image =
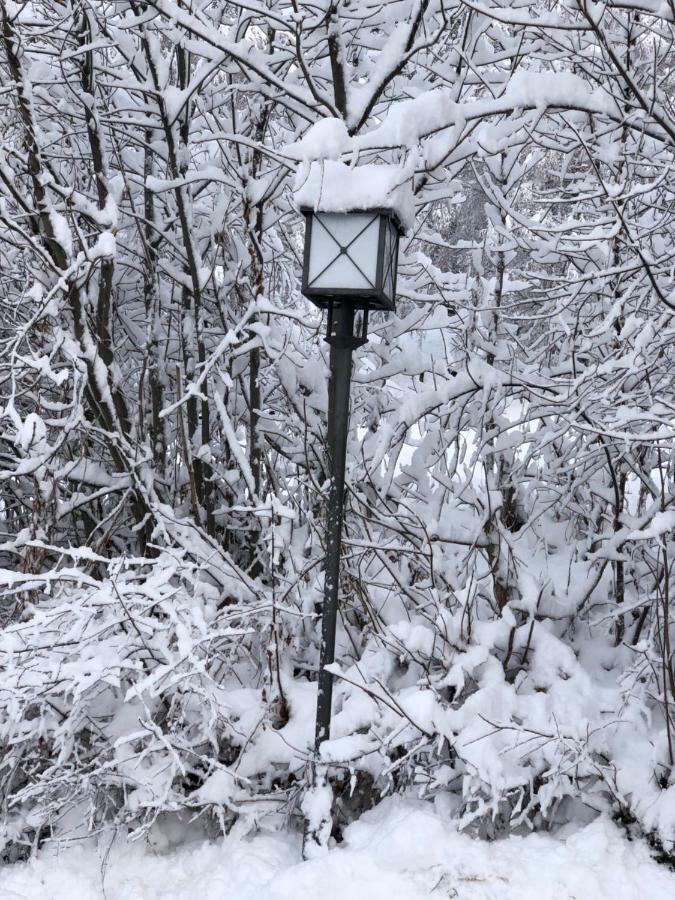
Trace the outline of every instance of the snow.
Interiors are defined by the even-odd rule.
[[[294,200],[298,208],[310,208],[315,211],[336,213],[381,208],[395,212],[402,226],[407,230],[413,225],[415,212],[412,188],[407,171],[396,165],[378,164],[362,165],[352,168],[339,161],[328,159],[320,162],[313,162],[308,166],[301,166],[296,177]]]
[[[42,449],[46,441],[47,431],[46,426],[42,418],[35,413],[29,413],[24,421],[18,430],[14,440],[16,445],[24,451],[32,449]]]
[[[411,27],[409,23],[392,22],[388,25],[391,30],[383,47],[379,49],[375,58],[375,63],[369,74],[367,84],[351,84],[348,94],[349,118],[350,125],[355,126],[360,121],[373,97],[374,91],[378,89],[379,85],[398,65],[406,52],[406,47],[411,36]]]
[[[72,252],[72,241],[69,227],[67,221],[64,216],[52,209],[49,212],[49,218],[53,234],[55,240],[62,248],[66,256],[70,256]]]
[[[671,510],[656,513],[653,518],[650,525],[646,528],[634,531],[629,535],[629,539],[633,540],[648,539],[659,537],[664,534],[671,533],[675,530],[675,510]]]
[[[350,137],[345,123],[342,119],[329,117],[320,120],[312,125],[306,132],[301,139],[286,148],[286,153],[296,159],[308,162],[327,159],[336,161],[349,147]]]
[[[116,251],[116,243],[114,234],[108,230],[100,234],[96,242],[89,255],[90,259],[107,258],[114,258]]]
[[[410,799],[390,798],[347,828],[344,842],[321,857],[302,863],[299,834],[260,832],[250,839],[236,832],[217,842],[191,842],[179,849],[163,849],[156,839],[154,848],[102,839],[98,847],[88,844],[43,850],[36,859],[0,870],[0,895],[3,900],[189,900],[257,900],[262,896],[274,900],[419,900],[423,898],[457,898],[461,900],[662,900],[675,895],[675,874],[652,860],[643,842],[630,842],[618,828],[604,816],[563,837],[535,834],[486,843],[459,833],[450,825],[442,803],[435,806]]]

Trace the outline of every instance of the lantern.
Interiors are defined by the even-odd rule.
[[[304,208],[306,224],[302,293],[320,308],[329,309],[335,301],[352,306],[354,310],[394,310],[396,285],[399,236],[403,231],[393,211],[385,209],[345,212],[322,212]]]

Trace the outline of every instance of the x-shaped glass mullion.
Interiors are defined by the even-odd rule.
[[[315,217],[317,221],[333,241],[339,248],[340,252],[311,280],[314,284],[336,261],[344,251],[350,262],[354,265],[371,287],[375,287],[369,277],[364,273],[360,267],[347,252],[350,246],[377,220],[378,216],[376,214],[350,241],[344,248],[321,220],[318,216]]]

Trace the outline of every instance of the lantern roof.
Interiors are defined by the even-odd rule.
[[[320,162],[313,162],[308,166],[302,166],[296,179],[295,202],[299,209],[304,212],[342,213],[357,212],[378,212],[391,214],[399,230],[402,234],[411,227],[414,220],[414,202],[410,180],[401,183],[402,169],[398,166],[386,164],[367,164],[352,168],[337,160],[325,160]]]

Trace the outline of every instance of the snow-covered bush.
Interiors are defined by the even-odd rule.
[[[241,585],[235,595],[215,585],[184,553],[163,554],[151,563],[122,559],[108,563],[100,580],[86,574],[87,564],[80,556],[81,568],[61,571],[61,580],[36,604],[26,604],[20,617],[0,634],[0,737],[4,816],[1,839],[5,852],[19,854],[21,846],[53,834],[65,836],[112,822],[143,830],[163,815],[187,812],[212,817],[223,828],[230,827],[246,798],[265,793],[273,810],[287,801],[283,788],[303,761],[294,759],[284,740],[296,725],[298,691],[281,700],[258,666],[270,641],[265,602]],[[15,573],[3,572],[4,581],[17,583]]]
[[[0,745],[2,749],[3,849],[11,859],[49,835],[66,836],[112,823],[143,833],[157,821],[199,817],[206,831],[271,816],[280,824],[296,809],[313,735],[314,683],[289,667],[289,657],[311,656],[297,624],[302,609],[279,604],[275,626],[268,599],[229,579],[226,592],[178,550],[152,561],[121,559],[107,563],[100,578],[86,573],[96,559],[79,557],[80,566],[62,569],[60,578],[0,634]],[[668,772],[669,738],[660,683],[663,668],[657,616],[635,641],[616,648],[606,603],[589,603],[581,615],[571,615],[565,593],[549,587],[520,608],[513,602],[499,612],[470,586],[444,597],[430,586],[413,588],[415,604],[371,589],[371,602],[378,607],[372,623],[359,627],[357,654],[348,637],[357,609],[345,609],[333,733],[322,750],[338,800],[339,828],[387,793],[409,789],[423,797],[443,797],[463,825],[491,837],[513,830],[548,828],[604,810],[633,823],[669,850],[675,823],[675,805]],[[4,571],[4,584],[36,590],[41,579]],[[643,602],[662,605],[658,593]],[[533,554],[525,586],[537,560]]]

